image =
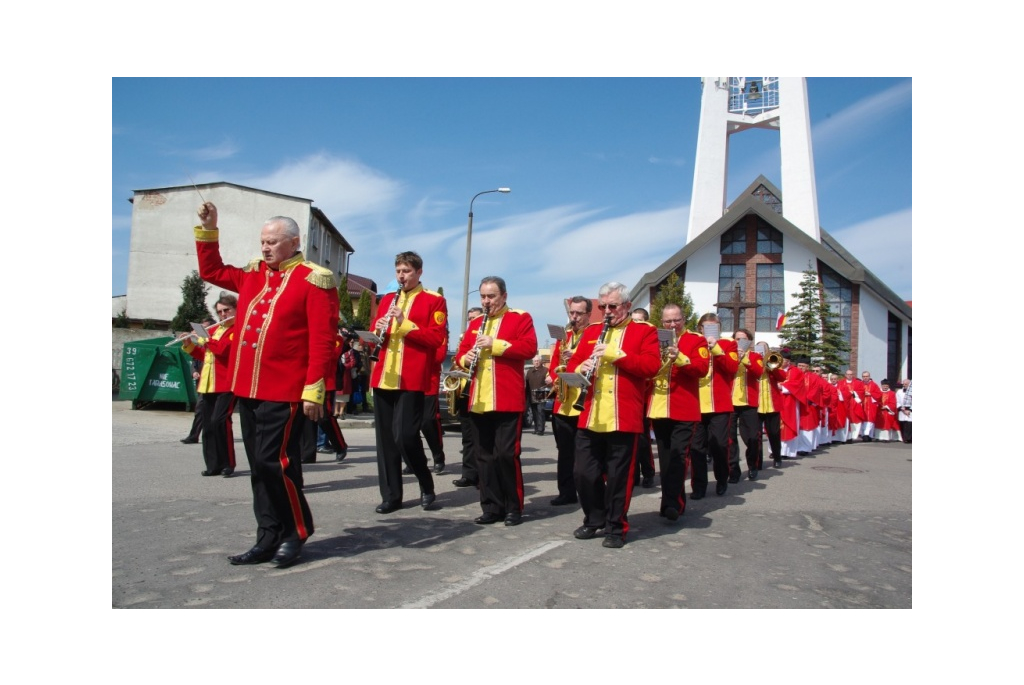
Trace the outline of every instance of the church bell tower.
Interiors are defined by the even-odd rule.
[[[702,100],[687,242],[693,240],[725,214],[727,187],[729,136],[753,128],[778,130],[780,135],[781,169],[781,189],[783,196],[783,217],[820,243],[820,235],[806,81],[803,77],[703,77],[702,82]]]

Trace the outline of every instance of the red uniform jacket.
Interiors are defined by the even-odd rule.
[[[481,350],[473,371],[469,399],[469,411],[475,413],[498,412],[523,412],[526,406],[525,391],[524,362],[536,356],[538,347],[532,316],[524,311],[504,307],[499,311],[488,316],[473,318],[462,338],[456,358],[463,368],[468,368],[464,357],[474,347],[485,318],[487,326],[483,333],[495,339],[492,348]]]
[[[711,357],[706,338],[694,332],[684,331],[675,345],[679,350],[679,354],[674,363],[664,363],[654,379],[653,388],[648,402],[647,417],[653,419],[665,419],[695,422],[701,420],[701,410],[699,394],[699,382],[707,373],[711,363]]]
[[[200,378],[197,384],[197,393],[222,393],[231,391],[230,364],[230,357],[233,346],[234,332],[231,321],[226,325],[218,324],[208,329],[211,338],[194,345],[188,338],[185,342],[182,349],[192,357],[203,362]]]
[[[435,292],[424,289],[420,283],[412,291],[398,293],[398,304],[404,313],[404,319],[400,327],[393,318],[378,354],[379,360],[373,367],[370,386],[387,390],[403,390],[427,392],[432,383],[435,395],[438,383],[432,372],[438,363],[438,348],[445,348],[447,337],[447,306],[444,297]],[[388,293],[382,297],[374,322],[384,316],[396,300],[396,293]]]
[[[573,408],[581,389],[563,384],[559,385],[558,371],[565,371],[561,358],[563,349],[566,349],[567,340],[570,353],[574,352],[580,341],[584,329],[558,341],[552,351],[549,365],[548,374],[553,380],[556,388],[561,388],[560,392],[556,393],[553,409],[553,413],[565,416],[577,416],[581,413]]]
[[[864,421],[875,422],[875,418],[878,410],[878,405],[881,399],[881,388],[872,380],[864,385]]]
[[[647,381],[657,373],[661,365],[660,346],[656,328],[649,323],[633,321],[627,317],[623,322],[608,329],[605,342],[607,346],[594,371],[578,426],[595,432],[618,432],[641,433],[643,428]],[[567,371],[574,371],[591,356],[604,323],[594,323],[585,329],[575,353],[568,363]]]
[[[729,412],[733,411],[732,393],[734,380],[739,364],[739,358],[735,341],[730,339],[719,339],[711,350],[712,358],[711,368],[700,382],[700,396],[702,413],[714,413]]]
[[[239,305],[235,322],[236,337],[231,358],[231,388],[236,396],[278,402],[310,401],[319,404],[324,403],[327,376],[334,373],[331,361],[339,314],[338,294],[335,280],[331,272],[313,263],[305,262],[301,252],[281,263],[278,270],[270,269],[262,258],[255,259],[243,268],[223,264],[219,250],[218,231],[195,227],[195,233],[200,277],[216,286],[237,292]]]
[[[805,401],[801,408],[800,429],[807,431],[814,430],[820,425],[820,415],[824,399],[822,386],[823,382],[820,375],[812,371],[804,372]]]
[[[891,391],[880,391],[880,397],[874,422],[877,428],[883,430],[898,430],[899,426],[896,417],[896,409],[895,392]]]
[[[760,389],[760,379],[764,371],[763,357],[758,353],[749,351],[739,362],[734,380],[732,400],[734,407],[741,406],[758,407]]]
[[[780,368],[768,370],[762,375],[759,381],[759,397],[758,412],[763,414],[780,412],[782,405],[782,395],[779,389],[779,383],[787,379],[787,372]]]

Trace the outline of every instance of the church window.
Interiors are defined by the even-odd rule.
[[[756,322],[756,332],[775,332],[778,314],[785,312],[784,269],[783,264],[756,264],[756,300],[758,304]]]
[[[741,255],[746,253],[746,228],[742,225],[738,225],[723,233],[721,239],[721,254],[725,255],[734,254],[739,254]]]
[[[783,234],[779,230],[765,224],[763,224],[757,227],[757,252],[761,254],[783,254]]]
[[[745,294],[745,275],[746,267],[742,264],[721,264],[719,273],[718,302],[731,302],[735,295],[735,287],[739,283],[742,298]],[[736,328],[732,309],[719,307],[717,311],[721,324],[723,334],[730,333]]]

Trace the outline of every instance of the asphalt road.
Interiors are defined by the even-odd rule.
[[[473,524],[480,511],[476,489],[454,488],[460,461],[458,433],[446,434],[447,471],[436,477],[437,510],[422,511],[414,477],[406,477],[405,509],[383,517],[373,511],[379,501],[373,431],[368,422],[354,421],[342,426],[351,449],[345,462],[323,461],[304,467],[305,491],[317,526],[296,566],[280,571],[268,565],[232,567],[225,558],[251,547],[255,534],[247,467],[235,419],[239,468],[234,478],[202,478],[201,446],[180,444],[191,423],[191,413],[162,409],[131,410],[129,402],[112,403],[112,607],[125,608],[912,608],[912,446],[899,443],[833,446],[763,471],[757,481],[742,480],[719,498],[711,485],[706,499],[689,502],[685,515],[673,525],[658,516],[659,488],[635,488],[629,514],[631,529],[624,549],[603,549],[600,537],[578,542],[571,533],[583,520],[579,508],[548,506],[556,491],[554,437],[524,434],[523,460],[526,501],[523,525],[511,528]]]

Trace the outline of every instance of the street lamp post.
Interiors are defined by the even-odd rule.
[[[509,193],[511,188],[503,187],[478,193],[474,195],[470,203],[468,218],[464,280],[463,294],[461,315],[462,317],[462,333],[467,329],[468,321],[466,314],[468,307],[469,281],[471,248],[472,229],[473,223],[473,203],[477,197],[484,194],[497,192],[504,193]]]

